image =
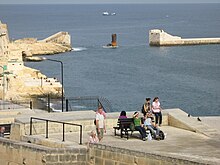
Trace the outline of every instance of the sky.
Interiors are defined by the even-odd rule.
[[[0,4],[116,4],[121,3],[119,4],[137,3],[135,4],[144,3],[220,3],[220,0],[0,0]]]

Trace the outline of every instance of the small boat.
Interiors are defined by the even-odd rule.
[[[117,44],[117,40],[116,42],[117,37],[116,34],[112,34],[112,42],[110,43],[105,46],[102,47],[105,48],[117,48],[118,47]]]
[[[110,15],[109,12],[106,11],[101,14],[104,16],[109,16]]]
[[[101,14],[104,16],[113,16],[117,14],[115,12],[111,13],[110,13],[106,11]]]

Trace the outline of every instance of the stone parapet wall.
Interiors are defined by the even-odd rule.
[[[26,123],[17,123],[12,125],[12,131],[11,138],[13,139],[17,139],[17,135],[21,136],[24,135],[29,135],[30,131],[30,122]],[[77,124],[81,124],[83,127],[82,126],[83,131],[90,131],[95,129],[94,120],[94,118],[90,118],[92,119],[83,120],[65,121],[65,122]],[[45,127],[46,123],[45,121],[33,120],[32,131],[33,131],[32,134],[35,135],[41,134],[45,134]],[[48,126],[49,134],[56,133],[61,133],[62,131],[62,124],[58,123],[51,123],[49,122]],[[118,118],[116,117],[110,117],[109,115],[109,119],[107,116],[106,123],[106,129],[112,129],[113,131],[113,127],[117,125]],[[79,132],[80,130],[78,126],[66,125],[65,128],[65,132]],[[163,119],[163,125],[168,125],[168,115],[165,113],[164,112]],[[19,133],[22,131],[22,134]],[[113,115],[115,114],[113,113],[112,113]]]
[[[140,152],[127,149],[109,146],[104,145],[100,144],[91,144],[90,147],[89,155],[88,160],[89,165],[140,165],[172,165],[176,164],[181,165],[179,164],[196,165],[204,165],[207,163],[197,162],[192,160],[188,160],[185,158],[177,157],[173,156],[173,157],[160,154],[156,154],[150,153]]]
[[[16,141],[8,140],[9,139],[0,138],[0,164],[3,165],[61,165],[59,164],[66,165],[86,165],[87,159],[87,151],[86,147],[80,147],[78,145],[76,149],[76,147],[72,147],[60,149],[56,149],[47,147],[40,146],[28,143],[24,143]]]

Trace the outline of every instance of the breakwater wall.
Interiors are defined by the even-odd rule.
[[[184,45],[194,45],[211,44],[220,44],[220,38],[194,38],[182,39],[182,38],[178,36],[174,36],[165,32],[163,30],[155,29],[154,29],[149,31],[149,45],[152,46],[167,46]]]

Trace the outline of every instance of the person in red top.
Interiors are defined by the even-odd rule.
[[[158,125],[158,119],[159,121],[159,126],[161,126],[162,122],[162,112],[161,114],[162,108],[160,106],[159,98],[157,97],[156,96],[153,100],[152,107],[152,111],[155,116],[155,124]]]

